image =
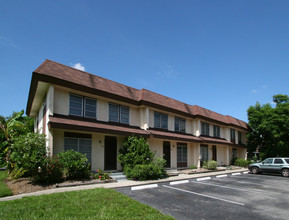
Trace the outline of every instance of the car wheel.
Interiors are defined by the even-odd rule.
[[[251,171],[253,174],[258,174],[260,172],[258,167],[253,167]]]
[[[289,176],[289,169],[283,169],[282,172],[282,176],[287,177]]]

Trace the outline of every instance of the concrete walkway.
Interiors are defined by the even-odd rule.
[[[19,194],[17,195],[0,198],[0,202],[2,201],[6,201],[20,199],[24,197],[43,195],[45,195],[55,193],[67,192],[72,191],[85,190],[97,188],[113,188],[128,187],[144,185],[156,183],[160,183],[190,179],[198,178],[202,177],[215,176],[225,174],[244,172],[248,171],[249,170],[245,168],[241,168],[241,169],[218,171],[206,173],[192,174],[179,174],[178,176],[174,176],[163,179],[158,180],[138,181],[134,181],[130,180],[118,182],[108,183],[98,184],[86,185],[70,187],[57,188],[35,192],[23,194]]]

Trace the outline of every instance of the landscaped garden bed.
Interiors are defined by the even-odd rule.
[[[31,181],[31,178],[21,178],[13,180],[9,178],[3,181],[12,192],[13,194],[14,195],[26,193],[35,192],[43,190],[52,189],[59,187],[68,187],[84,185],[96,184],[107,183],[115,182],[115,180],[111,179],[99,180],[101,179],[95,179],[75,180],[71,180],[60,183],[54,184],[37,184],[32,182],[34,181]]]

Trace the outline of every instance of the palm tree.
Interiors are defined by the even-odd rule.
[[[12,148],[13,138],[21,133],[21,129],[24,127],[24,123],[20,120],[22,120],[24,111],[23,110],[20,112],[14,113],[12,117],[5,118],[2,116],[0,116],[0,136],[1,144],[0,142],[2,156],[6,154],[6,160],[9,170],[10,170],[9,164],[10,156]]]

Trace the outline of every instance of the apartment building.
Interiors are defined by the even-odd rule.
[[[246,158],[246,135],[248,128],[245,122],[226,115],[222,115],[207,109],[194,105],[190,105],[145,89],[140,90],[52,61],[46,60],[33,72],[32,77],[26,111],[27,115],[35,118],[35,130],[46,135],[47,139],[47,150],[51,155],[71,149],[84,153],[90,162],[93,172],[99,168],[106,170],[122,170],[121,166],[117,161],[118,152],[127,136],[134,134],[146,138],[152,151],[166,159],[168,168],[190,167],[192,165],[198,165],[199,159],[202,161],[214,159],[220,165],[228,165],[233,158]]]

